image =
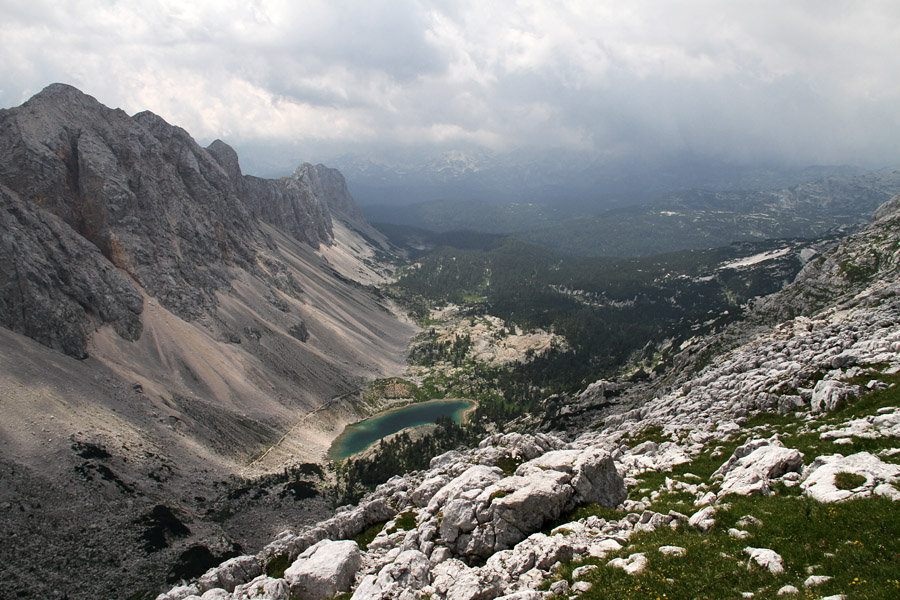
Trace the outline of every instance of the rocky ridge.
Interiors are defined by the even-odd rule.
[[[776,486],[799,489],[804,496],[826,503],[879,495],[900,502],[900,466],[891,462],[896,450],[810,456],[781,442],[768,425],[748,427],[750,416],[770,414],[792,415],[800,424],[797,432],[824,440],[893,439],[900,437],[900,406],[887,406],[863,418],[821,425],[823,416],[840,409],[867,391],[887,388],[885,381],[900,372],[900,292],[895,253],[900,213],[885,208],[874,225],[835,248],[822,265],[876,252],[885,257],[864,281],[848,281],[824,308],[752,333],[741,344],[634,409],[610,416],[568,443],[553,435],[499,434],[484,440],[477,449],[438,456],[427,470],[393,478],[355,506],[344,509],[329,520],[296,533],[287,530],[259,553],[224,563],[197,580],[160,595],[158,600],[297,597],[317,600],[337,591],[353,591],[354,599],[423,598],[486,600],[493,598],[535,599],[551,594],[576,595],[589,591],[595,564],[578,567],[567,579],[556,576],[565,562],[621,554],[606,565],[636,575],[647,568],[651,557],[645,552],[628,553],[629,538],[638,532],[685,527],[709,532],[734,496],[773,494]],[[626,485],[633,489],[644,475],[689,463],[712,446],[739,440],[730,456],[718,454],[720,466],[706,481],[695,476],[667,477],[659,489],[647,489],[645,497],[626,499]],[[776,551],[749,545],[744,549],[746,569],[761,569],[778,577],[788,566]],[[590,502],[619,509],[622,518],[583,517],[540,531],[578,505]],[[693,500],[694,512],[656,512],[648,508],[663,494],[681,492]],[[752,539],[751,530],[765,525],[749,514],[727,531],[733,539]],[[820,271],[809,270],[771,303],[797,297],[808,278],[821,279]],[[382,521],[385,525],[366,548],[345,540]],[[812,574],[800,584],[807,589],[828,584],[830,575]],[[310,593],[305,583],[310,578],[328,582],[327,594]],[[659,555],[683,557],[685,548],[662,545]],[[276,558],[293,565],[282,574],[270,569]],[[633,442],[653,430],[659,431],[660,441]],[[836,480],[840,472],[857,480],[850,489]],[[778,595],[798,592],[796,585],[784,585]],[[306,566],[314,558],[317,565],[329,562],[330,570]],[[599,384],[585,394],[603,392]],[[319,554],[341,560],[323,561]]]
[[[332,212],[354,223],[365,223],[340,173],[323,165],[301,165],[291,177],[270,180],[242,175],[236,152],[219,139],[202,149],[187,132],[146,111],[130,117],[120,110],[112,110],[70,86],[54,83],[20,107],[0,111],[0,182],[9,225],[18,221],[27,231],[35,219],[47,220],[52,214],[69,228],[56,227],[68,246],[75,235],[92,244],[119,272],[114,283],[90,275],[102,269],[78,269],[78,261],[61,261],[76,266],[60,274],[62,293],[49,311],[39,299],[49,286],[41,284],[41,266],[7,242],[7,285],[8,308],[0,314],[3,324],[73,356],[85,356],[89,328],[111,323],[126,340],[140,337],[140,307],[135,304],[138,287],[182,319],[192,321],[215,312],[217,292],[227,290],[236,267],[263,275],[285,293],[299,293],[300,286],[259,268],[259,248],[273,248],[274,241],[256,225],[256,218],[313,247],[334,243]],[[88,294],[76,291],[86,287],[97,292]],[[54,332],[69,332],[60,340]]]
[[[54,83],[21,106],[0,111],[0,436],[5,440],[0,455],[0,536],[15,543],[0,545],[0,584],[5,594],[79,598],[130,594],[173,576],[172,564],[204,564],[264,542],[288,523],[315,521],[327,513],[323,498],[298,501],[306,490],[301,483],[250,503],[239,515],[223,509],[239,480],[273,474],[319,460],[344,424],[366,417],[352,401],[370,378],[401,374],[408,342],[416,331],[375,288],[353,279],[360,271],[383,278],[385,268],[374,259],[379,241],[364,224],[344,222],[355,204],[340,175],[322,166],[303,165],[293,177],[264,180],[243,175],[236,153],[220,140],[203,149],[183,130],[146,111],[130,117],[69,86]]]

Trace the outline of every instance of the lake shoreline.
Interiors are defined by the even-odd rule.
[[[433,426],[433,422],[413,424],[399,429],[375,439],[360,450],[341,457],[334,456],[335,448],[342,444],[347,436],[355,433],[354,429],[369,421],[386,418],[393,414],[414,408],[437,404],[447,404],[463,402],[470,405],[459,411],[459,424],[467,424],[470,414],[479,406],[476,401],[466,398],[437,398],[421,402],[416,402],[394,407],[361,420],[346,425],[343,430],[332,442],[326,455],[332,460],[344,460],[365,452],[379,441],[393,436],[406,430],[420,427]]]

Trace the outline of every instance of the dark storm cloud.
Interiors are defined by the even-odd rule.
[[[480,149],[498,151],[557,148],[620,158],[686,153],[738,161],[828,162],[879,165],[900,162],[900,52],[900,3],[890,0],[865,2],[661,0],[540,2],[396,1],[117,2],[110,0],[57,1],[4,2],[0,36],[0,106],[15,106],[52,81],[68,81],[107,104],[134,112],[148,108],[206,140],[221,136],[238,145],[305,148],[310,152],[375,152]]]

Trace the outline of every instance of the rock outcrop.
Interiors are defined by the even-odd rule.
[[[334,238],[328,202],[350,218],[361,218],[340,174],[321,166],[303,165],[293,178],[266,180],[242,175],[235,151],[219,140],[202,149],[187,132],[146,111],[130,117],[122,111],[110,109],[70,86],[55,83],[19,107],[0,111],[0,174],[5,210],[31,238],[11,234],[5,241],[4,279],[22,286],[5,285],[3,321],[7,326],[75,356],[83,356],[90,330],[109,322],[128,340],[142,335],[136,285],[182,319],[189,321],[212,314],[217,304],[216,293],[228,289],[236,268],[257,271],[258,250],[272,243],[257,225],[257,218],[310,245],[331,244]],[[97,257],[86,258],[83,241],[93,245],[114,269],[81,267],[79,258],[99,264]],[[47,257],[63,272],[47,277]],[[50,295],[57,299],[51,309],[37,297]],[[48,214],[59,219],[51,226]]]

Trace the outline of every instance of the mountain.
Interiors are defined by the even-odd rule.
[[[759,191],[785,188],[830,177],[850,177],[864,173],[863,169],[847,166],[815,166],[800,168],[733,165],[710,159],[683,156],[636,163],[609,156],[554,148],[538,152],[528,151],[495,152],[484,150],[417,151],[398,155],[337,155],[331,160],[351,182],[361,204],[367,209],[388,210],[392,207],[434,202],[542,203],[562,213],[596,213],[612,209],[654,202],[669,195],[692,190],[715,191]]]
[[[900,192],[900,171],[889,169],[870,173],[825,177],[783,188],[730,190],[692,190],[667,193],[664,197],[649,203],[638,203],[611,209],[577,212],[570,206],[546,201],[554,195],[548,193],[541,202],[497,202],[456,199],[416,203],[408,206],[364,206],[365,213],[374,223],[413,227],[442,233],[462,230],[510,235],[567,254],[579,256],[645,256],[678,250],[716,248],[736,242],[795,237],[814,238],[837,228],[863,224],[878,206]],[[805,172],[810,176],[821,175],[820,169]]]
[[[567,220],[521,233],[522,238],[566,253],[594,256],[639,256],[684,249],[719,247],[733,242],[793,237],[812,238],[844,226],[857,226],[867,222],[873,210],[900,192],[900,170],[890,169],[847,177],[831,177],[782,189],[762,191],[691,191],[671,195],[651,205],[613,210],[600,215]]]
[[[229,481],[276,472],[320,459],[344,425],[363,416],[356,403],[359,390],[372,378],[401,372],[407,344],[417,329],[401,318],[373,286],[391,273],[374,258],[386,243],[362,218],[341,174],[322,165],[301,165],[292,176],[271,181],[243,175],[235,151],[219,140],[202,149],[187,132],[146,111],[130,117],[69,86],[54,83],[19,107],[0,111],[0,421],[2,485],[0,489],[0,522],[6,542],[1,549],[3,596],[111,597],[158,585],[171,565],[201,562],[275,533],[283,517],[269,519],[251,512],[237,516],[215,512]],[[289,498],[272,498],[258,510],[276,510],[302,522],[326,510],[324,500],[301,503]]]
[[[427,468],[390,479],[356,504],[313,526],[284,531],[259,552],[236,557],[159,597],[166,600],[209,594],[209,598],[298,597],[316,600],[347,592],[358,600],[409,598],[542,598],[575,593],[584,598],[670,597],[674,598],[747,596],[773,598],[806,590],[826,598],[895,596],[900,472],[896,451],[900,437],[900,330],[900,241],[900,195],[875,211],[875,222],[808,263],[790,286],[759,302],[749,319],[717,334],[683,343],[673,366],[654,381],[635,383],[596,381],[562,408],[578,418],[563,428],[540,433],[497,433],[486,438],[475,448],[438,455]]]

